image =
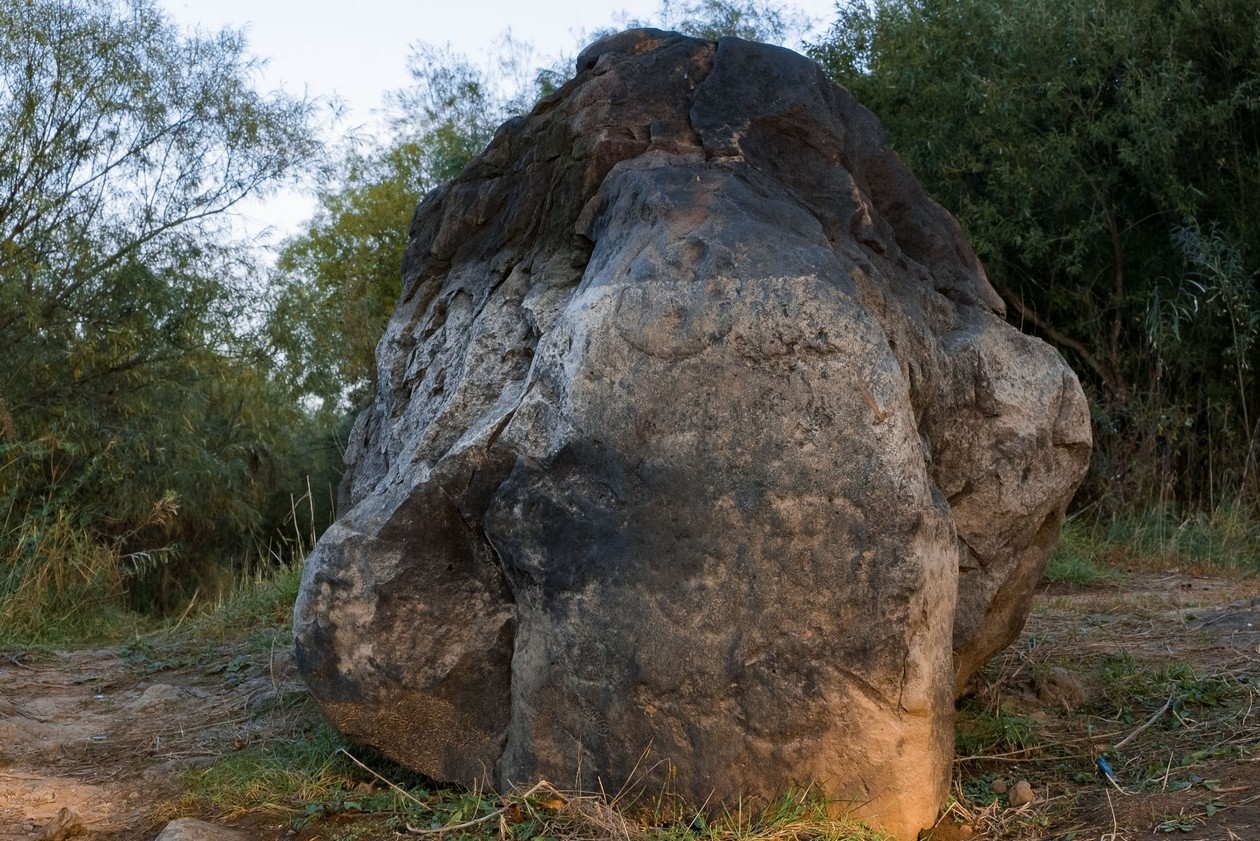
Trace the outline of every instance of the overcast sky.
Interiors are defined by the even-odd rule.
[[[485,58],[508,29],[516,40],[531,43],[542,58],[577,55],[588,33],[628,18],[651,20],[660,0],[160,0],[178,25],[213,30],[229,27],[245,31],[251,52],[269,62],[261,86],[267,89],[281,88],[292,94],[341,100],[346,112],[337,130],[371,125],[385,92],[407,86],[406,60],[412,43],[448,44],[475,61]],[[280,235],[295,232],[314,209],[310,197],[290,195],[247,208],[254,227],[273,226]],[[795,0],[788,4],[820,22],[832,16],[835,0]]]

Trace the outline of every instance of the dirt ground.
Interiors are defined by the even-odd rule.
[[[172,802],[182,793],[181,774],[256,741],[283,738],[297,728],[289,701],[303,693],[286,643],[277,639],[271,648],[245,644],[210,647],[194,654],[130,648],[39,654],[0,652],[0,841],[56,841],[75,836],[110,841],[149,841],[173,815]],[[272,820],[281,838],[285,828]]]
[[[1260,841],[1260,579],[1228,580],[1176,574],[1129,575],[1111,585],[1078,592],[1040,592],[1021,639],[988,666],[959,710],[960,731],[979,723],[1007,736],[1004,743],[957,760],[956,787],[968,823],[980,837],[1112,841],[1145,838],[1174,838],[1186,841]],[[1020,780],[1029,782],[1035,801],[1019,808],[1010,807],[1010,796],[994,794]],[[1110,780],[1100,771],[1099,757],[1114,774]]]
[[[961,753],[956,780],[958,803],[942,823],[938,838],[1043,839],[1117,841],[1167,837],[1192,841],[1260,841],[1260,579],[1228,580],[1173,574],[1141,574],[1082,592],[1041,592],[1021,640],[991,664],[960,711],[959,724],[975,738],[959,741]],[[250,744],[289,737],[308,726],[313,713],[294,671],[285,638],[174,654],[149,647],[33,654],[0,651],[0,841],[58,841],[75,836],[106,841],[150,841],[176,813],[172,805],[183,789],[184,772]],[[284,815],[258,813],[228,822],[262,839],[291,837]],[[1027,781],[1034,801],[1022,806],[1010,806],[1016,783]],[[1099,756],[1114,770],[1111,782],[1098,771]]]

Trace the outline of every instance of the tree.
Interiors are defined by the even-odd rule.
[[[880,0],[848,3],[813,55],[883,119],[890,141],[937,199],[959,217],[1016,323],[1056,344],[1079,369],[1094,400],[1096,451],[1094,494],[1113,493],[1120,502],[1147,494],[1209,504],[1224,487],[1233,493],[1258,489],[1255,446],[1260,387],[1254,376],[1258,328],[1255,281],[1260,237],[1260,8],[1251,0],[1117,0]]]
[[[315,157],[320,148],[309,127],[310,103],[253,89],[254,62],[238,32],[182,36],[149,0],[0,0],[0,277],[0,344],[7,353],[0,377],[0,499],[6,528],[37,529],[41,522],[66,521],[109,551],[115,562],[150,569],[158,556],[195,559],[216,543],[237,550],[260,526],[264,498],[277,487],[267,480],[300,421],[294,400],[282,394],[257,330],[258,292],[248,255],[227,238],[225,215],[246,196],[258,195]]]
[[[318,211],[305,233],[286,243],[279,257],[274,285],[277,292],[268,325],[276,343],[289,349],[284,371],[291,377],[293,390],[317,399],[332,413],[364,407],[373,395],[375,348],[396,302],[401,285],[401,267],[410,219],[428,184],[432,184],[432,155],[424,145],[411,139],[383,149],[347,154],[341,165],[344,174],[320,190]]]
[[[278,299],[271,316],[271,331],[293,351],[287,367],[295,388],[334,411],[357,411],[374,396],[374,354],[401,289],[401,267],[411,216],[424,194],[460,172],[489,142],[502,122],[531,108],[535,100],[558,86],[559,72],[553,67],[537,66],[532,49],[506,35],[500,38],[494,74],[453,51],[422,43],[414,46],[407,64],[414,84],[389,94],[391,141],[352,140],[338,164],[331,167],[319,191],[319,207],[306,232],[285,244],[277,264]]]
[[[798,41],[813,23],[791,5],[778,5],[750,0],[662,0],[653,17],[645,21],[635,20],[628,23],[632,26],[651,26],[709,40],[729,36],[781,45],[785,45]]]

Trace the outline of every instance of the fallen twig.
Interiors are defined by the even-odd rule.
[[[430,829],[416,828],[407,823],[406,828],[407,833],[421,835],[439,835],[448,832],[464,830],[504,816],[514,804],[508,803],[503,806],[481,817],[453,825]],[[556,791],[549,782],[542,780],[518,797],[525,800],[544,788]]]
[[[351,754],[344,748],[339,748],[338,751],[348,757],[353,763],[393,789],[414,803],[425,808],[429,808],[428,805],[394,783],[381,775],[363,763]]]
[[[1171,689],[1169,695],[1164,705],[1158,710],[1145,722],[1137,728],[1125,738],[1113,746],[1113,751],[1118,751],[1123,747],[1131,742],[1141,733],[1152,725],[1166,712],[1171,708],[1175,695]]]
[[[18,653],[8,655],[8,659],[17,667],[32,670],[34,668],[20,661],[19,658],[25,655],[25,652],[20,652]]]

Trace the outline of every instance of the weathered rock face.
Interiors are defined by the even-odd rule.
[[[425,198],[413,222],[402,297],[378,352],[380,393],[351,436],[342,515],[308,560],[295,620],[298,664],[331,721],[344,732],[436,778],[504,787],[537,779],[609,790],[671,776],[673,789],[699,803],[774,796],[793,783],[816,781],[840,802],[904,839],[932,821],[948,790],[954,689],[1016,634],[1090,447],[1087,409],[1075,377],[1054,350],[1004,324],[1001,305],[953,219],[931,200],[884,144],[877,120],[811,62],[788,51],[728,38],[714,44],[651,29],[608,37],[579,56],[577,78],[523,119],[506,124],[485,153],[456,181]]]

